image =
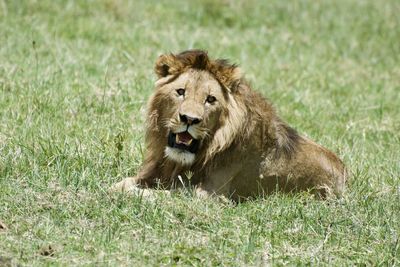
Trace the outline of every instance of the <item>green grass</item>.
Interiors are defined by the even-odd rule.
[[[280,1],[182,1],[60,0],[22,1],[0,0],[0,219],[8,228],[0,230],[0,264],[41,265],[221,265],[225,266],[262,265],[400,265],[400,2],[396,0]],[[181,51],[189,48],[205,48],[212,56],[227,58],[240,64],[254,88],[272,100],[282,117],[298,130],[339,154],[353,174],[344,197],[338,200],[319,201],[306,194],[291,196],[279,194],[233,206],[211,200],[201,201],[185,193],[148,200],[137,197],[110,196],[106,192],[110,185],[129,175],[134,175],[143,159],[144,113],[146,100],[152,92],[155,79],[153,64],[160,53]]]

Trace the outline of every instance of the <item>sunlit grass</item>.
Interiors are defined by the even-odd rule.
[[[396,1],[234,1],[132,1],[112,0],[90,1],[0,1],[0,264],[45,265],[216,265],[235,266],[268,264],[317,265],[400,265],[399,223],[400,213],[400,66],[400,3]],[[280,194],[234,206],[213,201],[201,201],[183,193],[148,200],[138,197],[111,196],[106,192],[111,184],[137,172],[143,158],[143,145],[145,104],[154,87],[153,63],[160,53],[183,51],[190,48],[207,49],[211,56],[226,58],[240,64],[252,86],[270,99],[284,119],[297,129],[340,155],[353,174],[346,193],[341,200],[318,201],[305,194],[290,196]]]

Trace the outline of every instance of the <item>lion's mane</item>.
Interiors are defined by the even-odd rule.
[[[205,51],[198,50],[191,50],[176,55],[172,54],[160,56],[156,63],[155,70],[159,79],[156,85],[161,86],[172,81],[187,70],[192,69],[208,71],[228,93],[226,97],[228,101],[216,131],[205,140],[203,149],[199,152],[198,159],[190,171],[206,170],[209,166],[218,164],[218,162],[234,157],[232,154],[251,143],[273,152],[277,157],[283,154],[289,158],[295,149],[299,136],[294,130],[281,121],[268,101],[258,93],[250,89],[249,85],[243,77],[238,66],[222,59],[211,60]],[[158,165],[163,166],[163,172],[148,176],[155,176],[162,181],[170,181],[176,174],[181,173],[184,167],[175,162],[173,163],[164,157],[160,159],[164,152],[165,140],[167,134],[164,121],[159,118],[168,111],[164,109],[177,108],[164,105],[162,96],[156,94],[149,100],[148,109],[148,120],[146,134],[146,154],[145,165],[153,166]]]

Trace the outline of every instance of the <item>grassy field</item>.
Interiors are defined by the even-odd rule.
[[[222,1],[170,1],[74,0],[0,0],[0,266],[79,265],[111,266],[120,265],[272,266],[278,265],[400,265],[400,2],[396,0],[280,1]],[[111,196],[106,191],[113,183],[136,173],[143,158],[144,110],[155,80],[153,65],[158,55],[167,52],[178,52],[190,48],[208,49],[210,56],[228,58],[240,64],[255,89],[260,91],[272,101],[283,118],[298,130],[339,154],[353,174],[343,199],[319,201],[306,194],[291,196],[279,194],[235,205],[223,204],[213,200],[201,201],[190,196],[190,191],[148,200],[138,197]]]

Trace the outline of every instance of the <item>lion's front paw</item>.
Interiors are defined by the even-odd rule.
[[[195,196],[202,199],[206,199],[211,197],[212,196],[212,192],[211,194],[210,192],[199,187],[198,186],[195,190]]]
[[[138,187],[138,185],[135,179],[136,178],[129,177],[115,184],[111,187],[109,191],[113,193],[125,193],[129,195],[144,197],[148,199],[155,199],[156,197],[161,195],[168,196],[170,195],[170,191],[164,190],[158,190],[143,188]]]
[[[215,192],[211,192],[204,189],[200,187],[197,187],[195,191],[195,196],[201,199],[216,199],[226,204],[231,203],[233,202],[227,197],[222,194],[216,194]]]
[[[119,192],[132,193],[138,190],[137,184],[134,178],[130,177],[128,178],[126,178],[119,182],[115,184],[111,187],[109,191],[112,192]]]

